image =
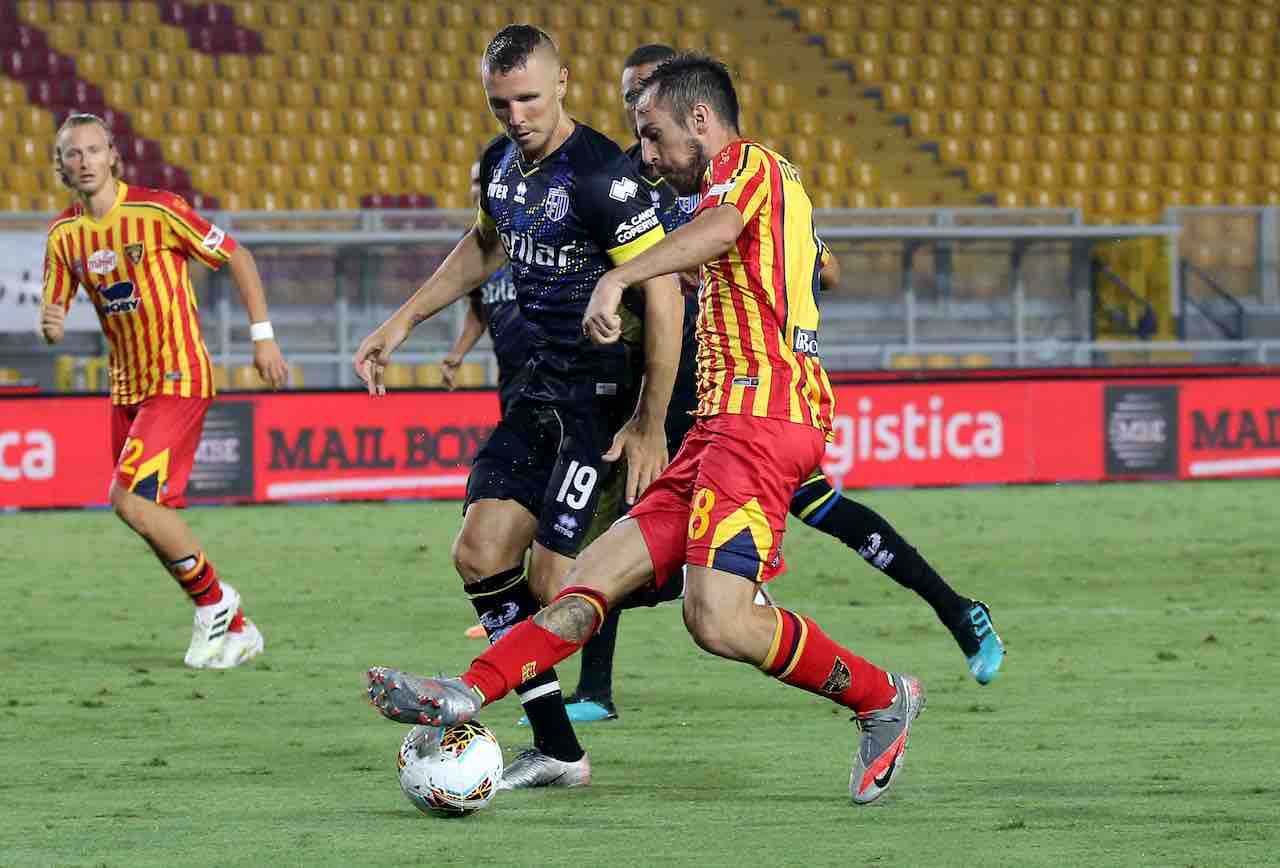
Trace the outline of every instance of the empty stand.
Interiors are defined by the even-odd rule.
[[[1045,3],[1022,0],[994,4],[941,0],[931,3],[871,3],[852,8],[807,5],[788,8],[800,25],[850,66],[857,81],[879,95],[883,109],[900,117],[909,133],[965,178],[972,189],[994,204],[1083,206],[1094,221],[1150,221],[1166,206],[1181,204],[1263,204],[1277,197],[1275,158],[1280,149],[1280,117],[1276,117],[1279,34],[1274,4],[1233,2]]]

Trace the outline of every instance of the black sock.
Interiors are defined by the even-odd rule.
[[[548,670],[521,685],[516,691],[521,700],[533,731],[535,747],[554,758],[570,762],[578,761],[584,754],[564,708],[561,688],[554,670]],[[465,589],[492,644],[513,626],[531,616],[542,608],[533,595],[521,567],[518,566],[468,585]]]
[[[621,609],[612,609],[596,633],[583,647],[581,654],[581,668],[575,696],[596,700],[612,701],[612,685],[613,663],[620,613]]]
[[[964,620],[966,611],[973,601],[958,594],[929,564],[915,549],[906,542],[882,516],[865,506],[836,494],[836,500],[813,526],[835,537],[860,554],[865,560],[904,587],[913,591],[929,603],[943,624],[954,632],[954,627]]]

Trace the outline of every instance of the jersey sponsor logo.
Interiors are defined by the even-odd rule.
[[[134,283],[130,281],[122,281],[98,289],[103,299],[103,312],[108,316],[131,313],[137,309],[140,303]]]
[[[509,258],[513,261],[529,265],[564,268],[568,266],[568,257],[576,248],[576,243],[572,242],[558,248],[554,246],[535,241],[530,233],[508,232],[501,232],[500,236]]]
[[[570,202],[568,193],[562,186],[550,189],[544,202],[544,210],[547,217],[554,222],[558,222],[564,218],[568,212]]]
[[[609,194],[610,198],[620,202],[625,202],[636,196],[638,192],[638,186],[635,181],[629,178],[621,178],[612,180]]]
[[[88,260],[89,269],[91,273],[99,275],[105,275],[110,273],[116,269],[117,265],[117,257],[115,252],[111,250],[97,250],[92,253]]]
[[[735,376],[732,380],[732,385],[736,386],[751,387],[758,387],[760,382],[758,377],[742,376]]]
[[[528,188],[525,182],[522,181],[517,184],[515,195],[512,200],[518,204],[526,204],[526,195]]]
[[[792,351],[797,354],[816,356],[818,352],[818,336],[817,331],[796,327],[793,334]]]
[[[501,168],[496,168],[492,175],[487,190],[487,194],[490,199],[499,199],[504,200],[507,198],[509,191],[508,185],[500,182],[502,172]]]
[[[508,276],[502,279],[486,283],[481,289],[482,304],[491,305],[510,302],[514,302],[516,298],[516,292],[514,283]]]
[[[644,211],[635,215],[618,226],[615,231],[616,242],[620,245],[625,244],[649,231],[660,223],[654,207],[650,207]]]
[[[711,186],[707,192],[707,197],[712,197],[725,194],[731,192],[734,188],[734,183],[730,181]]]
[[[144,253],[144,245],[140,243],[125,244],[124,250],[127,257],[134,265],[140,264]]]
[[[210,252],[218,250],[226,236],[225,232],[215,225],[211,225],[210,229],[201,242],[201,246]]]

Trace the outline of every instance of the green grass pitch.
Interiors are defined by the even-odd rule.
[[[971,682],[956,646],[925,605],[832,540],[797,524],[786,538],[790,571],[772,586],[780,603],[810,615],[859,654],[921,676],[930,694],[894,790],[873,807],[853,808],[846,787],[855,727],[831,704],[696,651],[674,606],[628,613],[621,623],[616,691],[621,721],[580,727],[596,773],[590,789],[499,794],[491,808],[464,820],[435,820],[418,814],[397,790],[393,758],[404,728],[380,719],[364,700],[362,672],[371,663],[456,673],[481,647],[462,633],[474,620],[448,559],[459,516],[456,503],[197,509],[187,515],[223,575],[238,586],[268,642],[265,656],[238,671],[193,673],[182,668],[191,609],[138,541],[107,512],[0,515],[0,593],[7,622],[0,636],[0,865],[153,866],[200,865],[721,865],[1244,866],[1280,864],[1280,629],[1280,485],[1254,482],[875,492],[865,495],[965,593],[987,600],[1010,653],[999,679],[984,689]],[[510,754],[526,745],[517,703],[509,697],[482,715]],[[571,688],[578,664],[571,660],[560,673]]]

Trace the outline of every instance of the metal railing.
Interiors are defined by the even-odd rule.
[[[991,353],[1010,366],[1105,362],[1110,353],[1183,351],[1212,360],[1271,361],[1276,355],[1275,341],[1161,343],[1091,342],[1090,249],[1097,243],[1130,238],[1161,238],[1170,248],[1172,308],[1180,318],[1185,312],[1180,263],[1181,226],[1173,224],[1121,226],[1085,225],[1077,209],[947,209],[823,210],[814,215],[821,235],[844,257],[879,256],[892,289],[886,297],[862,292],[864,271],[846,266],[843,288],[824,299],[825,355],[833,369],[864,366],[887,367],[901,354]],[[308,385],[352,385],[349,357],[357,342],[393,310],[431,270],[473,220],[472,211],[366,211],[298,212],[241,212],[209,215],[255,252],[273,297],[272,315],[291,360],[309,366]],[[226,275],[218,274],[200,283],[206,336],[217,362],[230,365],[249,362],[247,333]],[[446,352],[463,311],[459,305],[447,317],[421,327],[397,358],[407,363],[436,361]],[[0,231],[43,232],[45,215],[0,214]],[[1171,220],[1191,220],[1207,209],[1175,209]],[[1275,209],[1251,209],[1260,226],[1274,219]],[[33,340],[28,351],[34,355],[49,353]],[[966,291],[965,282],[984,286],[982,294]],[[1275,263],[1276,257],[1262,249],[1260,262]],[[474,358],[492,362],[482,345]]]
[[[1245,313],[1242,303],[1220,286],[1212,276],[1186,259],[1180,261],[1181,274],[1179,284],[1183,300],[1183,315],[1179,322],[1179,333],[1184,339],[1187,335],[1187,317],[1190,310],[1196,312],[1226,338],[1238,340],[1243,338]],[[1208,298],[1198,298],[1191,288],[1197,281],[1210,291]],[[1225,307],[1225,313],[1220,312]]]

